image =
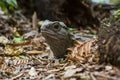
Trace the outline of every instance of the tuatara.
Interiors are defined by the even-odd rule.
[[[74,43],[74,39],[79,37],[82,41],[87,41],[91,39],[93,37],[87,37],[80,35],[75,35],[73,36],[68,30],[68,28],[63,22],[55,21],[52,22],[52,21],[47,20],[43,22],[41,26],[41,32],[43,36],[46,40],[46,41],[50,47],[53,53],[55,58],[60,58],[64,57],[67,53],[66,50],[67,52],[67,48],[71,47]]]

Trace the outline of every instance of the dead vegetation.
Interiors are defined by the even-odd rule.
[[[98,35],[96,33],[98,32],[89,27],[90,26],[94,26],[98,29],[99,24],[99,20],[103,19],[105,17],[109,17],[110,15],[110,9],[114,8],[114,6],[112,6],[112,8],[108,5],[97,5],[93,4],[93,5],[89,2],[87,2],[84,0],[35,0],[35,3],[31,0],[27,1],[28,0],[17,0],[19,7],[21,4],[21,9],[25,10],[25,16],[19,11],[15,11],[13,14],[5,13],[0,9],[0,80],[120,80],[120,24],[120,17],[116,16],[109,18],[105,18],[101,23],[101,27],[100,27]],[[40,29],[40,25],[43,21],[38,22],[40,21],[37,19],[37,15],[38,16],[40,20],[47,19],[52,20],[56,20],[65,22],[68,26],[70,31],[70,33],[77,34],[88,35],[92,35],[92,37],[94,33],[95,38],[91,39],[88,41],[83,41],[78,39],[74,40],[74,44],[72,47],[68,48],[68,55],[66,55],[66,58],[54,59],[49,59],[51,52],[50,48],[46,42],[39,29]],[[70,26],[79,28],[80,30],[75,29],[73,28],[69,28],[72,27]],[[33,14],[34,10],[37,11]],[[82,28],[87,28],[88,29],[84,29]],[[46,4],[46,2],[48,3],[50,4]],[[36,5],[35,7],[34,4]]]
[[[38,31],[34,30],[33,29],[32,24],[29,19],[28,19],[24,16],[21,14],[20,16],[16,15],[4,14],[0,14],[0,62],[0,79],[3,80],[24,80],[22,79],[28,80],[26,79],[33,80],[31,79],[35,80],[39,79],[40,80],[70,80],[72,79],[77,80],[81,79],[82,80],[119,80],[120,78],[120,73],[119,69],[111,65],[103,65],[98,64],[99,56],[98,52],[97,51],[98,46],[96,43],[97,39],[94,39],[87,42],[77,41],[76,42],[73,47],[69,48],[69,49],[71,52],[71,54],[67,55],[67,58],[65,59],[61,59],[49,60],[48,57],[51,52],[48,45],[46,44],[45,40]],[[17,37],[17,41],[16,39]]]

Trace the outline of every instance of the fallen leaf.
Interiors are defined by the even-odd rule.
[[[34,67],[31,67],[31,68],[28,73],[31,77],[33,77],[37,76],[37,73]]]
[[[48,75],[46,78],[45,76],[45,80],[49,80],[50,78],[54,78],[56,76],[53,74]]]
[[[30,54],[40,54],[47,53],[43,51],[31,50],[33,51],[28,51],[25,53]]]
[[[2,36],[0,36],[0,43],[5,44],[6,44],[10,42],[6,37]]]
[[[105,66],[105,70],[109,71],[110,70],[112,69],[112,66]]]
[[[64,74],[64,78],[72,77],[76,72],[76,70],[72,69],[68,69]]]
[[[12,46],[8,45],[5,47],[5,51],[4,51],[6,55],[13,56],[19,55],[25,52],[24,51],[24,50],[21,46],[17,47]]]

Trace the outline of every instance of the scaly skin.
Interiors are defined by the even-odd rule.
[[[65,57],[66,53],[67,54],[66,50],[67,52],[67,48],[73,45],[73,41],[69,32],[65,24],[61,22],[56,21],[52,22],[47,20],[42,24],[41,29],[41,31],[43,36],[46,40],[47,43],[50,47],[53,52],[55,58],[61,58]]]

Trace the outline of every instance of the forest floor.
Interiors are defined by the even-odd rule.
[[[72,54],[68,55],[66,59],[58,59],[52,60],[48,57],[51,52],[50,48],[47,44],[39,31],[38,27],[42,22],[43,21],[38,22],[36,18],[33,14],[32,20],[27,19],[27,18],[17,11],[16,14],[12,15],[8,14],[4,14],[3,12],[0,12],[0,80],[120,80],[120,70],[116,67],[113,66],[109,64],[99,64],[99,54],[97,51],[98,46],[97,45],[97,39],[95,34],[95,38],[87,42],[84,42],[77,40],[73,47],[69,48],[70,51],[71,49],[71,53]],[[79,31],[75,29],[70,28],[71,33],[75,33],[88,35],[92,35],[96,33],[96,31],[90,29],[88,30],[83,30]],[[95,44],[93,48],[92,46],[93,42]]]

